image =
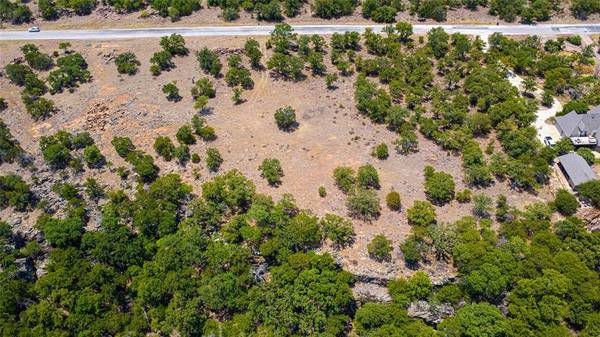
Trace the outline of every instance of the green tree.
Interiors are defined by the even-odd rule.
[[[593,180],[579,185],[576,189],[580,196],[590,201],[595,208],[600,208],[600,180]]]
[[[337,246],[344,247],[353,243],[355,238],[355,234],[352,222],[349,220],[334,214],[326,214],[320,221],[320,225],[323,230],[324,236]]]
[[[438,27],[431,29],[428,33],[428,45],[432,52],[435,57],[439,59],[446,55],[448,51],[449,47],[449,36],[442,28]]]
[[[379,176],[376,169],[371,164],[367,164],[359,167],[357,173],[357,182],[359,187],[365,189],[371,188],[378,189],[380,188]]]
[[[19,176],[15,174],[7,174],[9,175],[0,176],[0,208],[3,209],[9,206],[13,207],[18,211],[24,211],[32,207],[35,202],[35,197],[28,184]]]
[[[281,184],[281,178],[284,174],[279,160],[270,158],[266,159],[265,158],[259,167],[259,169],[261,172],[261,176],[266,179],[269,185],[276,186]]]
[[[196,143],[196,139],[192,130],[191,126],[187,124],[185,124],[179,128],[176,134],[177,139],[180,144],[189,145]]]
[[[449,202],[454,199],[455,189],[455,184],[452,176],[444,172],[437,172],[430,166],[425,167],[425,193],[431,201],[437,204],[444,204]]]
[[[208,73],[215,77],[219,75],[221,71],[222,67],[222,63],[220,61],[217,53],[205,47],[204,48],[196,52],[196,56],[202,70],[206,73]]]
[[[283,130],[288,131],[292,130],[296,128],[298,124],[296,120],[296,116],[295,111],[291,106],[287,106],[282,108],[277,109],[274,115],[274,117],[278,127]]]
[[[559,213],[565,216],[569,216],[575,214],[579,206],[579,202],[575,196],[568,191],[564,189],[560,189],[556,192],[553,204],[554,206]]]
[[[178,101],[182,98],[179,94],[179,90],[177,86],[176,85],[176,81],[173,81],[166,84],[162,86],[162,92],[166,94],[168,96],[166,96],[169,101]]]
[[[156,152],[166,161],[170,161],[173,157],[175,149],[175,147],[173,143],[169,137],[164,136],[160,136],[155,139],[155,141],[153,147]]]
[[[105,163],[106,159],[95,144],[93,144],[84,148],[83,153],[83,157],[88,167],[93,168],[98,168],[102,167]]]
[[[457,311],[455,316],[446,319],[439,325],[439,329],[448,336],[457,337],[474,337],[478,336],[499,337],[508,335],[510,326],[506,319],[496,307],[486,303],[479,304],[468,304]]]
[[[416,200],[412,207],[407,210],[408,221],[412,226],[416,226],[425,227],[432,224],[436,222],[436,214],[435,209],[431,203],[427,201],[422,201]]]

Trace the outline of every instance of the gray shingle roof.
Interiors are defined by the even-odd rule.
[[[600,135],[600,105],[589,110],[587,114],[577,114],[574,110],[563,116],[556,117],[556,125],[564,137],[576,137],[584,135],[590,136],[595,135]]]
[[[563,169],[575,187],[581,184],[591,180],[597,179],[596,175],[586,161],[581,156],[573,152],[571,152],[564,155],[558,157],[560,163]]]

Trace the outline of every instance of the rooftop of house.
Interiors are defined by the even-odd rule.
[[[587,136],[595,136],[597,133],[600,137],[600,105],[591,109],[585,114],[577,114],[574,110],[563,116],[556,117],[556,124],[564,136],[570,137]]]
[[[592,180],[597,179],[596,175],[588,164],[583,157],[574,152],[571,152],[564,155],[558,157],[560,163],[563,169],[572,183],[574,187],[578,186],[588,181]]]

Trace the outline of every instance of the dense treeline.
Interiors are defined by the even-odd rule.
[[[600,13],[600,4],[594,0],[572,0],[568,5],[561,0],[362,0],[314,0],[307,6],[308,0],[262,0],[256,1],[226,0],[209,0],[206,4],[210,7],[219,7],[222,11],[221,18],[226,21],[234,21],[240,17],[240,11],[252,12],[258,20],[279,21],[299,15],[306,5],[315,17],[329,19],[352,15],[360,4],[363,18],[369,18],[376,22],[395,23],[397,12],[407,11],[419,19],[432,19],[439,22],[446,20],[448,11],[463,8],[470,10],[486,8],[489,14],[507,22],[519,20],[524,23],[541,22],[550,20],[554,14],[567,9],[575,18],[585,19],[591,15]],[[108,0],[101,3],[111,6],[118,12],[123,13],[143,10],[143,16],[149,16],[148,9],[152,10],[162,17],[168,17],[174,21],[201,9],[201,0]],[[80,15],[90,15],[99,3],[95,0],[40,0],[37,5],[41,17],[47,20],[55,20],[70,12]],[[0,20],[19,24],[31,21],[35,17],[27,5],[7,0],[0,0]]]
[[[391,281],[388,286],[393,302],[388,304],[364,303],[358,308],[350,290],[354,281],[352,275],[340,269],[328,254],[320,255],[311,252],[326,240],[344,245],[352,240],[353,232],[348,221],[332,214],[320,219],[298,208],[289,194],[277,202],[255,192],[254,184],[235,171],[230,171],[204,184],[199,198],[191,194],[191,187],[174,174],[160,177],[130,198],[119,189],[104,195],[100,229],[86,231],[87,210],[94,202],[73,185],[60,183],[53,189],[67,204],[64,216],[42,215],[36,225],[44,235],[44,241],[28,241],[12,233],[7,223],[0,222],[2,281],[0,330],[4,336],[79,336],[83,335],[140,336],[153,332],[165,335],[197,336],[218,333],[229,336],[347,335],[351,325],[359,336],[532,336],[543,334],[570,336],[570,331],[578,331],[580,336],[596,336],[600,325],[600,282],[597,271],[600,266],[600,235],[586,232],[581,221],[574,217],[551,223],[552,207],[543,203],[529,205],[523,212],[508,206],[502,219],[499,207],[496,213],[500,226],[498,233],[490,229],[490,220],[466,217],[451,224],[437,223],[434,213],[429,217],[426,202],[419,211],[409,211],[417,253],[416,265],[432,258],[453,261],[460,275],[457,282],[434,287],[426,273],[418,272],[411,278]],[[21,179],[10,175],[0,179],[0,207],[12,206],[22,212],[33,205],[35,198]],[[453,306],[457,313],[435,325],[407,317],[407,305],[418,300]],[[44,273],[37,278],[26,269],[47,253],[49,260]],[[371,254],[386,254],[387,239],[383,236],[368,247]]]

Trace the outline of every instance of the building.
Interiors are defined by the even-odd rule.
[[[556,117],[556,126],[562,137],[570,138],[572,142],[575,146],[597,146],[598,144],[597,137],[600,137],[600,105],[588,111],[586,114],[577,114],[574,110],[563,116]]]
[[[559,166],[561,170],[567,179],[571,187],[575,188],[580,185],[591,180],[597,179],[596,175],[588,164],[583,157],[574,152],[571,152],[564,155],[558,157],[559,162]]]

